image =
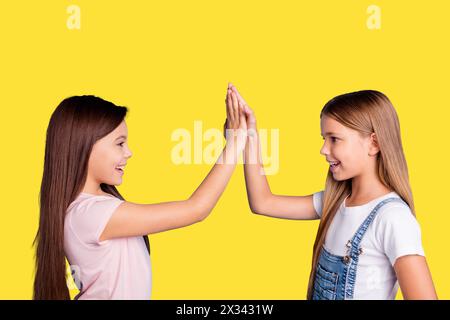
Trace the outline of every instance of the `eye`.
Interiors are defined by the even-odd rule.
[[[333,143],[338,141],[336,140],[339,140],[339,138],[331,136],[330,138]],[[322,136],[322,140],[325,140],[324,136],[323,138]]]
[[[125,142],[120,142],[122,143],[117,144],[122,147],[124,143]]]

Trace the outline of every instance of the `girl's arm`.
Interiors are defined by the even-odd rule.
[[[224,190],[235,168],[238,158],[242,152],[246,142],[246,123],[244,114],[240,111],[235,94],[228,90],[226,102],[228,119],[230,130],[226,140],[226,144],[218,160],[201,184],[187,200],[152,204],[140,204],[128,202],[121,203],[109,220],[99,240],[101,241],[114,238],[145,235],[174,229],[190,225],[201,221],[207,217],[214,207]]]
[[[428,300],[437,299],[437,296],[429,269],[425,257],[417,255],[408,255],[398,258],[395,263],[394,267],[404,299],[409,300]]]
[[[232,91],[237,95],[240,106],[243,109],[246,116],[248,134],[247,143],[244,152],[244,171],[249,205],[253,213],[279,218],[289,219],[310,220],[319,219],[313,205],[313,195],[301,196],[291,196],[277,195],[272,193],[270,188],[262,165],[260,149],[259,138],[256,126],[256,119],[254,113],[248,106],[235,87],[231,86]]]

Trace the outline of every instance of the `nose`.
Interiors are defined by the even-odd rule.
[[[128,147],[125,155],[125,158],[129,159],[132,155],[133,154],[131,150],[130,150]]]
[[[325,156],[329,155],[329,151],[328,146],[327,147],[325,140],[322,147],[320,150],[320,154],[324,155]]]

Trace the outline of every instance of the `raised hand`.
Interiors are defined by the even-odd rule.
[[[229,84],[227,91],[226,104],[227,118],[224,125],[224,135],[228,143],[232,139],[237,139],[239,150],[245,146],[247,135],[247,124],[246,115],[242,106],[243,105],[239,103],[237,94],[231,88],[231,84]]]
[[[247,142],[247,127],[247,122],[245,112],[239,103],[237,94],[229,86],[227,90],[226,105],[227,119],[224,127],[226,131],[226,144],[214,166],[198,187],[187,200],[175,201],[153,204],[139,204],[128,202],[121,204],[118,210],[109,221],[102,235],[103,240],[149,234],[179,228],[199,222],[206,218],[210,213],[225,189],[243,151]]]
[[[237,97],[239,106],[243,111],[245,115],[247,128],[249,137],[250,136],[252,136],[256,134],[256,118],[253,111],[248,105],[241,95],[240,94],[235,86],[231,84],[229,84],[229,88]]]

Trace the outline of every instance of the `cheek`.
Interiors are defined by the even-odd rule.
[[[352,151],[348,144],[340,141],[340,142],[337,143],[333,145],[331,149],[332,155],[340,161],[343,162],[347,160],[351,154]]]
[[[359,163],[360,164],[366,160],[364,156],[366,153],[362,146],[357,144],[345,143],[341,143],[338,147],[337,144],[333,150],[334,155],[337,159],[343,163],[343,166],[357,167]]]
[[[361,146],[355,146],[357,147],[350,148],[348,151],[347,156],[345,162],[347,165],[356,170],[362,169],[364,166],[368,161],[367,153],[365,151]]]
[[[120,157],[117,152],[111,149],[101,149],[91,155],[90,164],[90,168],[93,172],[95,177],[96,176],[100,178],[107,176],[114,172],[115,166],[119,163]]]

